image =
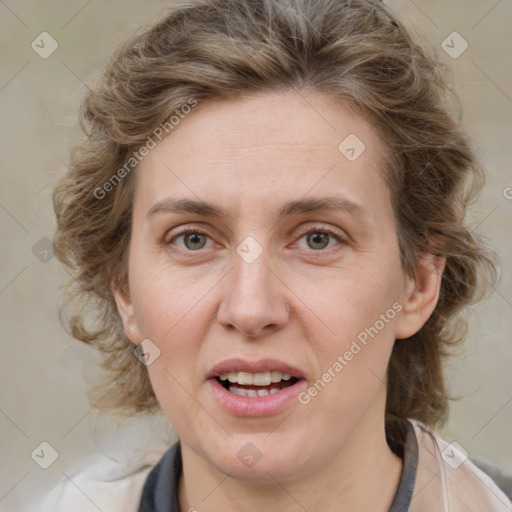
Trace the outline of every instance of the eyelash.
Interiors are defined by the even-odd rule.
[[[326,234],[336,239],[339,243],[338,245],[342,245],[346,244],[346,240],[337,233],[330,229],[322,226],[321,228],[315,227],[310,227],[306,230],[302,232],[297,240],[301,239],[305,236],[311,233],[316,233]],[[208,238],[212,239],[208,233],[194,228],[186,229],[177,233],[169,240],[164,243],[168,246],[172,245],[175,240],[180,237],[191,234],[196,234],[208,237]],[[321,249],[317,250],[311,249],[311,253],[319,253],[330,254],[334,249],[335,251],[337,246],[326,249]],[[177,250],[183,252],[188,253],[188,255],[192,255],[194,253],[198,253],[202,251],[202,249],[194,250],[177,248]]]

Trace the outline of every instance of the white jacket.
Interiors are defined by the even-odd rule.
[[[512,503],[488,476],[475,466],[459,448],[456,443],[448,443],[428,427],[414,420],[410,420],[413,425],[418,445],[418,464],[410,512],[512,512]],[[85,462],[86,466],[81,470],[68,473],[43,502],[24,512],[105,512],[137,512],[141,494],[147,475],[169,446],[162,444],[160,453],[154,450],[137,466],[130,468],[123,464],[99,455],[90,456]]]
[[[416,478],[410,512],[512,512],[512,504],[505,494],[499,489],[492,479],[474,465],[455,443],[448,443],[432,430],[419,422],[410,420],[414,427],[418,443],[419,457]]]

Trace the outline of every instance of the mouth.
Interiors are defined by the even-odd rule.
[[[235,395],[248,398],[253,398],[262,397],[278,393],[284,389],[294,385],[300,380],[296,377],[293,377],[289,374],[278,371],[268,371],[259,373],[239,372],[226,372],[215,378],[228,392]]]
[[[214,366],[207,375],[207,381],[214,398],[218,405],[227,412],[236,416],[244,417],[269,416],[281,412],[292,405],[296,400],[298,395],[308,384],[302,371],[281,361],[269,359],[254,361],[242,359],[230,359]]]

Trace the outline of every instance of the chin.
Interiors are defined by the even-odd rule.
[[[314,468],[308,468],[311,464],[307,452],[308,443],[297,439],[294,441],[293,436],[286,434],[286,444],[281,436],[276,436],[272,440],[272,435],[267,432],[252,434],[235,435],[220,442],[210,444],[209,447],[216,446],[215,451],[208,447],[203,453],[207,460],[219,471],[225,474],[229,474],[231,478],[249,483],[262,484],[275,484],[276,480],[282,482],[294,480],[314,470]]]

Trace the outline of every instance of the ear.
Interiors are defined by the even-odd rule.
[[[446,262],[446,258],[429,253],[422,256],[414,278],[408,278],[408,283],[404,299],[402,303],[403,308],[397,321],[395,334],[395,338],[400,339],[408,338],[418,332],[427,321],[434,310],[439,298],[442,276]]]
[[[117,285],[112,282],[111,287],[116,303],[118,312],[119,312],[124,328],[125,335],[132,343],[137,345],[141,343],[142,339],[135,319],[133,304],[129,293]]]

